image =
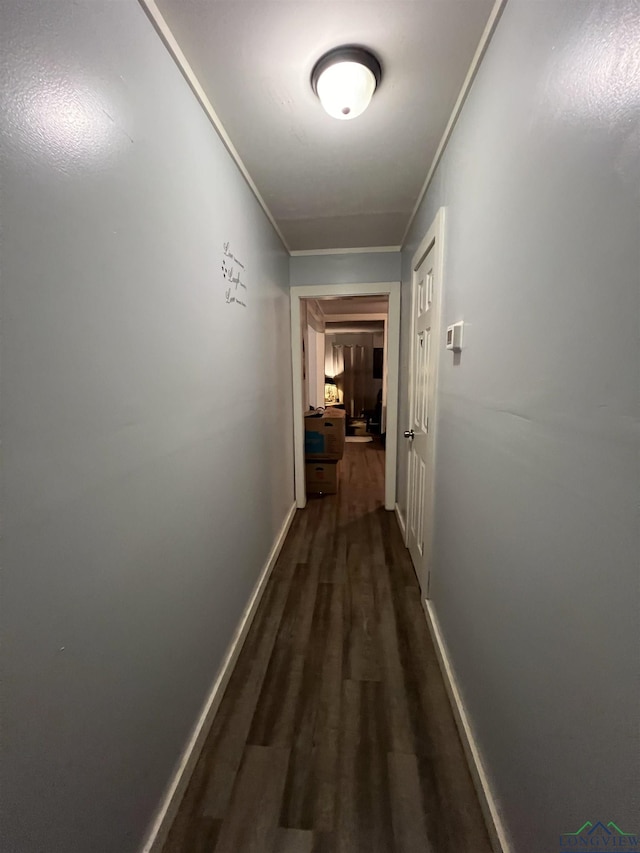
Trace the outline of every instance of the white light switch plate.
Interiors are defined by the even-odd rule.
[[[458,352],[462,349],[463,332],[464,322],[461,321],[447,327],[446,342],[446,349],[451,350]]]

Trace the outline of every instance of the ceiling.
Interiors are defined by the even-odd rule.
[[[291,250],[399,246],[494,4],[494,0],[157,0],[157,5]],[[352,121],[338,121],[326,115],[308,83],[314,62],[328,50],[345,43],[360,43],[376,53],[383,67],[383,79],[366,113]]]
[[[350,321],[352,322],[326,323],[325,333],[330,335],[333,334],[349,334],[378,333],[384,331],[384,325],[383,321]]]
[[[326,297],[314,300],[326,322],[340,321],[347,317],[358,317],[363,319],[367,315],[388,315],[388,295],[380,296]]]

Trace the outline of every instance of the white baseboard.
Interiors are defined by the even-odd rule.
[[[513,853],[512,849],[495,800],[462,699],[435,612],[432,604],[429,600],[423,601],[423,605],[429,630],[432,638],[458,730],[474,784],[476,789],[494,853]]]
[[[398,504],[395,502],[395,513],[398,524],[399,525],[403,541],[406,547],[406,525],[400,509]]]
[[[164,845],[169,831],[221,702],[234,667],[254,618],[271,573],[277,560],[296,512],[295,502],[291,507],[278,533],[266,562],[243,613],[198,719],[195,725],[145,840],[141,853],[159,853]]]

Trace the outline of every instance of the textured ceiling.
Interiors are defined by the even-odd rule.
[[[388,314],[388,296],[367,296],[357,297],[320,298],[315,301],[326,321],[338,321],[345,316],[358,316],[384,314]]]
[[[233,0],[158,0],[158,6],[292,250],[399,245],[493,5],[491,0]],[[327,50],[344,43],[361,43],[375,52],[383,65],[383,80],[366,113],[351,121],[337,121],[324,113],[308,82],[314,62]]]

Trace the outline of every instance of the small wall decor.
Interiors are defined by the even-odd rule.
[[[221,270],[222,268],[223,279],[229,284],[225,292],[225,300],[227,304],[234,303],[246,308],[247,306],[247,295],[246,272],[245,265],[231,252],[230,242],[228,241],[223,243],[223,256]]]

